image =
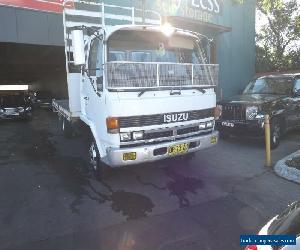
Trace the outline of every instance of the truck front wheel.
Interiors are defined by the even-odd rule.
[[[96,143],[94,139],[91,143],[89,151],[90,159],[90,163],[93,173],[96,178],[101,180],[102,179],[104,175],[104,171],[105,167],[103,162],[101,160],[99,151]]]

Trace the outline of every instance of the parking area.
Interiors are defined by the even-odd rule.
[[[277,177],[273,171],[264,167],[264,151],[262,142],[255,140],[231,138],[220,142],[216,147],[200,152],[187,161],[176,159],[115,170],[105,180],[100,182],[94,179],[88,168],[87,150],[89,141],[83,136],[72,139],[65,139],[60,131],[56,114],[41,110],[36,112],[32,122],[0,122],[0,249],[63,249],[144,250],[205,249],[209,250],[220,249],[241,249],[239,242],[240,234],[255,233],[268,219],[281,210],[289,203],[300,198],[299,185]],[[274,162],[299,149],[300,143],[300,131],[289,133],[278,148],[272,153]]]

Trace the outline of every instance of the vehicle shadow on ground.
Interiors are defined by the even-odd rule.
[[[148,216],[153,210],[156,205],[148,195],[149,188],[155,191],[165,192],[167,197],[173,198],[174,196],[178,201],[178,208],[189,207],[190,203],[188,196],[190,194],[196,194],[204,185],[201,179],[189,174],[188,169],[186,165],[194,160],[190,157],[179,157],[154,163],[141,164],[124,168],[110,170],[108,175],[103,180],[96,180],[89,166],[88,159],[79,154],[87,148],[82,138],[67,140],[58,135],[53,134],[49,131],[42,128],[36,130],[32,127],[27,133],[23,134],[18,140],[23,145],[19,150],[23,151],[26,160],[38,166],[45,166],[37,168],[36,176],[45,179],[50,175],[59,177],[60,181],[56,188],[62,188],[74,197],[69,207],[72,212],[80,215],[81,211],[80,207],[86,202],[86,199],[96,202],[98,205],[109,204],[112,210],[123,215],[128,220],[136,219]],[[185,164],[185,170],[184,174],[180,170]],[[157,179],[160,179],[161,186],[156,184]],[[64,140],[63,147],[60,146],[60,140]],[[151,170],[152,173],[150,179],[147,173]]]
[[[252,148],[264,149],[265,147],[265,139],[263,138],[244,137],[238,136],[229,136],[231,137],[225,139],[221,139],[221,141],[225,141],[228,143],[236,145],[245,146]],[[290,131],[288,132],[281,138],[282,142],[293,141],[298,141],[300,146],[300,129],[298,129],[296,130]]]
[[[263,149],[264,147],[264,139],[262,138],[243,137],[235,136],[231,136],[228,138],[224,139],[220,139],[222,143],[222,141],[226,141],[226,143],[228,143],[240,146],[246,146],[252,148],[256,148]]]

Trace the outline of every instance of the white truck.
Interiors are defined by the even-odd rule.
[[[205,36],[189,31],[179,29],[167,24],[162,24],[160,16],[154,12],[138,10],[134,8],[116,6],[99,3],[73,1],[64,3],[64,22],[67,77],[69,100],[53,100],[53,107],[62,119],[62,126],[66,133],[71,133],[72,124],[81,121],[89,127],[92,139],[89,151],[92,166],[96,173],[101,176],[104,165],[116,167],[154,161],[166,158],[190,153],[213,146],[218,142],[218,133],[215,129],[216,97],[215,89],[218,81],[218,65],[208,64],[201,43]],[[112,21],[122,23],[119,25],[109,25]],[[137,14],[143,12],[143,18]]]

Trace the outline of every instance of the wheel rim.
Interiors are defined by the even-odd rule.
[[[273,130],[273,132],[272,139],[274,144],[276,144],[278,141],[280,137],[280,129],[279,125],[276,124]]]
[[[89,151],[90,155],[90,162],[94,170],[97,170],[97,151],[95,143],[92,143],[92,144]]]

